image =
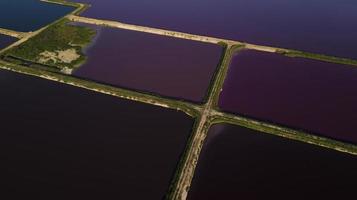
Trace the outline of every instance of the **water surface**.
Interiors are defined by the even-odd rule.
[[[328,63],[324,62],[300,58],[291,58],[276,54],[247,50],[243,50],[234,57],[230,66],[219,101],[219,107],[225,111],[230,112],[237,113],[260,119],[265,121],[269,121],[304,130],[321,135],[353,143],[357,143],[357,127],[356,123],[357,103],[357,68],[352,66]]]
[[[154,106],[125,100],[45,80],[4,71],[0,71],[1,98],[0,115],[1,126],[0,141],[0,183],[2,195],[19,199],[24,197],[31,199],[162,199],[167,191],[186,141],[191,131],[193,119],[183,113]]]
[[[261,199],[348,199],[355,194],[355,185],[354,181],[357,177],[357,157],[332,150],[271,135],[236,126],[223,124],[219,124],[212,127],[209,132],[201,154],[189,194],[188,200],[244,199],[254,200]]]
[[[0,49],[2,49],[8,46],[17,40],[17,39],[12,37],[0,34]]]
[[[259,44],[289,48],[344,57],[357,58],[357,1],[353,0],[283,0],[169,0],[152,0],[148,1],[136,0],[75,0],[92,4],[92,7],[83,14],[84,16],[105,19],[115,20],[128,23],[167,29],[236,40]]]
[[[102,28],[97,36],[93,45],[86,50],[89,60],[73,74],[77,76],[117,86],[161,95],[181,99],[197,102],[203,102],[215,71],[219,63],[223,48],[217,45],[150,34],[119,29],[106,28]]]
[[[75,9],[74,7],[65,6],[49,3],[45,3],[38,0],[0,0],[0,28],[3,28],[17,31],[21,31],[25,32],[34,31],[41,28],[62,17],[69,13]]]

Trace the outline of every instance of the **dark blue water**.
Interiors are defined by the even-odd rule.
[[[9,199],[81,199],[162,199],[167,191],[186,141],[190,134],[193,123],[193,119],[181,112],[121,99],[62,84],[28,76],[12,73],[0,70],[1,100],[0,113],[0,189],[1,195]]]
[[[26,32],[30,31],[34,31],[60,18],[74,10],[76,8],[65,6],[59,5],[40,2],[39,0],[0,0],[0,28]]]
[[[1,35],[0,33],[0,49],[1,49],[8,46],[9,45],[17,40],[16,38],[10,37],[5,35]]]
[[[92,7],[84,13],[84,16],[122,21],[128,23],[164,28],[186,32],[232,39],[254,43],[296,49],[344,57],[357,58],[357,1],[353,0],[251,0],[154,0],[147,1],[136,0],[78,0],[76,1],[92,3]]]
[[[355,195],[355,181],[357,177],[357,156],[350,155],[308,144],[290,140],[283,138],[236,126],[224,124],[220,124],[212,127],[209,132],[201,154],[189,194],[188,199],[193,200],[243,199],[255,200],[272,199],[280,200],[293,199],[299,200],[304,199],[349,199]]]

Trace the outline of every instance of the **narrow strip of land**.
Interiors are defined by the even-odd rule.
[[[198,119],[198,124],[194,130],[192,138],[187,147],[183,161],[180,168],[179,176],[175,183],[170,195],[169,194],[169,199],[176,200],[186,200],[191,184],[200,154],[209,129],[214,123],[228,123],[246,127],[255,130],[299,141],[332,149],[350,154],[357,155],[357,146],[322,137],[317,136],[300,131],[291,129],[284,127],[247,118],[218,111],[217,105],[219,94],[223,86],[224,80],[228,72],[229,64],[234,52],[246,46],[243,45],[233,45],[235,46],[228,45],[219,71],[216,76],[207,102],[202,109]],[[265,51],[271,51],[268,47]]]
[[[19,40],[5,48],[1,50],[0,49],[0,54],[6,51],[11,48],[15,47],[25,42],[31,38],[39,34],[43,31],[47,29],[49,27],[70,15],[74,14],[83,9],[84,5],[84,4],[75,3],[75,4],[77,8],[73,11],[67,15],[62,18],[57,20],[52,23],[37,30],[33,32],[30,32],[21,34],[21,32],[12,31],[10,30],[5,30],[5,32],[11,33],[20,33],[21,35],[21,37],[16,37],[19,38],[21,39]],[[55,3],[63,5],[64,5],[68,4],[64,2],[59,2],[48,0],[41,0],[42,2],[51,3]],[[74,4],[72,3],[67,3],[70,4]]]
[[[161,29],[142,26],[123,23],[115,21],[103,20],[84,17],[74,15],[70,15],[69,14],[68,19],[74,22],[78,22],[96,25],[100,26],[104,26],[129,30],[143,32],[160,35],[185,39],[203,42],[212,43],[216,44],[225,40],[212,37],[195,35],[181,32],[167,30]],[[233,42],[235,41],[231,41],[229,42]]]
[[[184,112],[192,117],[196,117],[198,113],[202,110],[201,106],[177,100],[164,98],[157,96],[133,91],[119,88],[81,79],[66,75],[47,71],[43,70],[33,69],[28,67],[20,66],[0,60],[0,69],[11,71],[24,74],[38,77],[52,81],[58,82],[82,88],[100,93],[109,95],[121,98],[135,101],[149,104],[166,108],[178,110]]]
[[[236,45],[240,45],[244,44],[246,49],[253,49],[261,51],[271,52],[284,51],[284,49],[280,48],[250,44],[237,41],[229,40],[220,38],[198,35],[175,31],[156,28],[142,26],[123,23],[122,22],[90,18],[74,15],[68,15],[67,18],[73,22],[77,22],[96,25],[101,26],[105,26],[115,28],[130,30],[134,31],[143,32],[171,37],[196,41],[217,44],[221,42],[231,46]]]
[[[1,50],[0,49],[0,54],[8,50],[9,49],[10,49],[19,45],[25,42],[31,38],[35,36],[47,28],[43,28],[34,32],[30,32],[26,34],[25,33],[22,37],[18,37],[21,39],[17,41],[12,44]]]
[[[266,52],[275,53],[284,53],[297,57],[301,57],[335,63],[352,65],[357,66],[357,60],[350,59],[318,54],[304,52],[288,49],[268,46],[252,44],[244,42],[237,41],[219,38],[199,35],[181,32],[143,26],[128,24],[116,21],[105,20],[83,17],[75,15],[68,15],[67,18],[73,22],[77,22],[96,25],[129,30],[154,34],[183,39],[196,41],[217,44],[222,42],[231,46],[236,45],[244,45],[246,49],[248,49]]]
[[[272,52],[281,51],[285,49],[251,44],[230,40],[220,38],[198,35],[175,31],[156,28],[142,26],[123,23],[122,22],[90,18],[74,15],[68,15],[67,18],[72,21],[77,22],[96,25],[129,30],[143,32],[159,35],[184,39],[216,44],[223,42],[229,45],[240,45],[244,44],[246,49],[253,49],[261,51]]]
[[[292,129],[264,122],[251,119],[244,117],[226,113],[215,110],[212,110],[211,113],[212,120],[212,124],[219,123],[228,123],[246,127],[255,130],[275,135],[315,145],[319,146],[354,155],[357,155],[357,145],[350,144],[319,136],[306,133],[302,131]]]
[[[196,126],[188,143],[177,174],[177,179],[174,180],[169,199],[181,200],[185,200],[187,196],[195,170],[199,156],[209,128],[213,123],[229,123],[247,127],[253,129],[295,140],[321,146],[350,154],[357,155],[357,145],[348,144],[334,140],[291,129],[276,125],[221,112],[218,109],[216,105],[227,71],[232,54],[237,46],[243,48],[275,53],[294,53],[290,56],[306,57],[313,59],[317,59],[329,62],[335,62],[349,64],[357,63],[356,60],[345,59],[315,54],[311,54],[280,48],[257,45],[236,41],[212,37],[161,29],[128,24],[114,21],[95,19],[77,16],[77,14],[84,10],[87,5],[59,0],[40,0],[44,2],[75,6],[78,8],[65,17],[74,22],[78,22],[97,25],[143,32],[160,35],[196,41],[217,44],[222,42],[228,45],[224,58],[213,83],[212,83],[207,102],[203,106],[157,96],[123,89],[88,81],[65,75],[31,68],[17,65],[8,62],[0,61],[0,68],[34,76],[75,86],[118,97],[163,107],[182,111],[193,117],[197,118]],[[20,40],[0,52],[25,42],[58,21],[59,20],[32,33],[26,33],[22,35],[17,35]],[[9,30],[8,34],[18,34]]]
[[[83,3],[67,1],[65,0],[40,0],[41,2],[55,4],[67,6],[77,7],[76,8],[73,12],[70,13],[73,14],[79,14],[85,10],[86,8],[87,10],[88,5]]]
[[[192,180],[196,167],[199,156],[209,128],[210,124],[211,111],[213,111],[217,94],[220,92],[220,84],[217,83],[221,81],[220,77],[224,77],[227,72],[226,68],[228,67],[228,63],[231,58],[232,54],[231,50],[232,46],[228,45],[226,49],[225,54],[218,72],[213,83],[206,103],[201,111],[198,124],[193,134],[191,141],[188,145],[186,152],[186,156],[183,161],[180,175],[178,180],[175,184],[171,196],[172,199],[181,200],[186,200],[187,196]]]
[[[24,32],[20,32],[6,29],[2,28],[0,28],[0,34],[9,36],[20,39],[26,36],[29,33]]]

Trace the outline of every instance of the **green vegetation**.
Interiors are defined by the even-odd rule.
[[[217,103],[219,98],[221,88],[223,87],[224,81],[228,72],[230,62],[233,55],[235,53],[244,48],[244,45],[235,45],[230,47],[230,48],[225,44],[220,44],[225,47],[222,56],[220,64],[220,66],[217,71],[215,75],[215,80],[211,82],[211,88],[209,92],[209,94],[214,95],[212,96],[213,100],[213,107],[214,109],[218,109]]]
[[[184,169],[186,163],[190,163],[189,167],[193,168],[197,161],[195,157],[192,163],[188,160],[190,151],[196,151],[197,157],[199,154],[198,150],[202,147],[206,135],[211,125],[218,123],[230,123],[266,133],[321,146],[352,154],[357,155],[357,145],[349,144],[299,131],[275,125],[225,113],[220,113],[217,105],[218,99],[226,77],[231,59],[234,54],[244,48],[244,44],[231,46],[223,42],[217,43],[223,47],[222,56],[214,76],[211,81],[210,88],[206,96],[206,101],[211,100],[212,104],[206,104],[209,111],[207,118],[203,118],[205,106],[198,105],[179,100],[171,99],[151,94],[119,88],[58,73],[66,68],[73,69],[81,65],[86,59],[83,50],[92,40],[96,33],[95,30],[85,27],[70,25],[68,20],[63,18],[44,28],[42,32],[20,45],[6,51],[0,56],[8,62],[0,60],[0,68],[43,78],[110,95],[117,97],[145,103],[163,106],[172,109],[182,111],[196,119],[192,129],[192,133],[188,139],[185,149],[181,157],[166,197],[168,199],[173,199],[175,194],[178,190],[178,185],[180,177],[183,173],[188,173]],[[292,50],[287,50],[283,49],[276,52],[286,56],[307,58],[312,59],[335,63],[353,65],[357,66],[357,60],[347,59]],[[49,3],[55,3],[68,6],[72,6],[78,8],[71,14],[78,14],[84,11],[89,5],[70,2],[62,0],[48,0]],[[70,62],[61,62],[59,53],[63,51],[70,53],[69,57],[76,58]],[[200,120],[205,120],[202,129],[198,133]],[[203,134],[198,141],[194,141],[195,137],[199,133]],[[168,35],[175,35],[175,33],[165,33]],[[46,52],[47,57],[43,55]]]
[[[86,59],[86,57],[82,51],[92,40],[96,33],[93,29],[86,27],[76,26],[68,24],[68,20],[62,20],[50,26],[39,34],[30,39],[24,43],[9,50],[3,53],[4,58],[9,61],[9,58],[16,59],[18,65],[20,60],[31,66],[35,64],[44,66],[54,70],[55,68],[62,69],[64,68],[73,69],[81,65]]]
[[[218,63],[215,71],[210,81],[209,87],[205,95],[204,99],[205,103],[207,103],[209,99],[211,94],[213,91],[215,85],[216,79],[220,77],[221,69],[225,61],[226,51],[227,53],[228,46],[227,44],[223,42],[219,42],[218,45],[221,46],[222,46],[222,50],[220,59]]]
[[[318,54],[310,53],[294,50],[290,50],[284,51],[286,50],[281,50],[276,52],[290,57],[297,57],[313,59],[322,61],[335,63],[339,64],[352,65],[357,66],[357,60],[350,59],[346,58],[342,58],[331,56]]]
[[[186,163],[190,149],[194,146],[193,144],[194,140],[194,136],[198,128],[198,125],[201,117],[197,117],[200,115],[198,113],[190,135],[187,142],[186,141],[186,146],[182,155],[180,158],[180,159],[176,168],[175,173],[171,181],[168,192],[167,191],[165,199],[173,199],[174,193],[181,175],[183,172],[185,163]]]

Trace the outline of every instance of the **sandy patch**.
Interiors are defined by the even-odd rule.
[[[61,69],[61,72],[65,74],[71,75],[73,73],[73,69],[66,67],[65,67]]]
[[[65,63],[69,64],[81,57],[80,56],[79,53],[78,55],[76,49],[68,49],[66,50],[58,50],[54,52],[45,51],[41,53],[40,54],[38,60],[41,63],[47,63],[51,60],[54,64],[59,63]]]

